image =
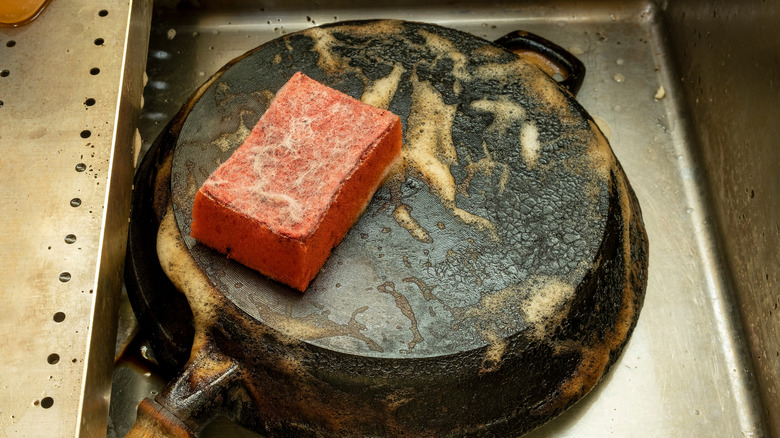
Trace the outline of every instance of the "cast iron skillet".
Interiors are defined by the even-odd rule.
[[[252,429],[276,435],[415,435],[522,434],[554,417],[585,395],[617,359],[638,318],[646,284],[647,242],[637,201],[605,138],[571,94],[583,80],[581,64],[559,48],[527,34],[513,33],[493,43],[458,31],[427,24],[395,21],[360,21],[313,28],[274,40],[227,64],[191,98],[146,155],[136,178],[126,274],[132,305],[157,355],[166,367],[183,370],[156,399],[142,402],[133,434],[194,435],[219,412]],[[404,127],[404,167],[391,176],[303,295],[270,280],[193,241],[189,236],[192,198],[203,180],[239,146],[277,91],[297,71],[400,116]],[[563,86],[541,70],[558,66],[563,73]]]

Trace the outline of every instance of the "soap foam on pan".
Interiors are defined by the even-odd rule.
[[[429,82],[422,81],[413,74],[412,79],[413,88],[411,109],[407,122],[406,139],[403,150],[405,162],[409,171],[416,173],[428,184],[432,192],[439,197],[443,205],[451,210],[453,214],[464,222],[488,233],[491,239],[495,241],[499,240],[495,225],[486,218],[477,215],[458,207],[455,200],[456,188],[455,180],[450,169],[451,165],[458,163],[458,157],[451,135],[457,105],[446,105],[441,95]],[[409,230],[415,236],[415,231]]]
[[[388,109],[391,101],[395,94],[401,79],[401,77],[405,70],[402,64],[396,64],[390,74],[385,77],[369,83],[366,86],[360,100],[364,103],[371,105],[378,108]]]
[[[488,233],[491,240],[499,240],[495,227],[489,220],[458,207],[455,202],[456,184],[450,170],[451,165],[459,163],[451,135],[457,105],[445,105],[442,95],[428,82],[420,80],[414,72],[411,80],[413,85],[412,100],[403,150],[403,157],[407,172],[411,171],[426,181],[431,190],[454,215],[464,222]],[[346,70],[354,73],[364,81],[365,89],[361,100],[381,108],[388,108],[405,70],[401,65],[396,65],[386,77],[372,82],[365,77],[360,69],[352,67],[332,49],[339,43],[328,29],[313,28],[304,32],[314,40],[314,49],[319,55],[318,66],[330,74],[343,74]],[[468,57],[454,47],[451,42],[429,32],[419,31],[426,40],[426,47],[435,53],[448,56],[455,60],[456,77],[468,78],[469,74],[466,68]],[[407,209],[395,215],[399,225],[408,230],[412,236],[425,241],[427,233],[411,215]],[[374,30],[387,37],[401,33],[400,22],[384,21],[373,27],[370,36],[376,36]]]
[[[500,241],[495,225],[490,220],[459,207],[454,199],[457,190],[469,188],[457,187],[450,168],[459,161],[451,136],[457,106],[444,104],[443,96],[428,82],[421,80],[413,70],[410,77],[413,89],[412,100],[403,149],[405,170],[422,178],[442,203],[457,218],[469,225],[486,232],[492,241]],[[462,89],[462,84],[475,80],[497,80],[504,83],[519,75],[524,77],[536,70],[523,61],[498,62],[507,53],[487,44],[478,54],[487,60],[470,71],[468,67],[470,58],[456,47],[451,40],[421,29],[418,34],[424,38],[424,45],[405,39],[406,44],[419,45],[421,50],[429,51],[437,59],[449,59],[452,63],[453,89],[456,93]],[[361,100],[381,108],[387,108],[406,70],[398,63],[386,77],[374,81],[368,80],[360,69],[354,67],[333,49],[340,43],[328,29],[314,28],[304,32],[314,40],[314,49],[319,55],[318,66],[331,74],[353,73],[363,80],[365,87]],[[490,113],[495,117],[487,132],[506,134],[513,125],[522,125],[518,134],[523,156],[529,169],[537,165],[543,145],[539,141],[539,132],[535,123],[527,118],[526,110],[507,96],[500,96],[495,100],[479,100],[472,103],[473,108]],[[378,32],[385,38],[401,35],[401,26],[396,21],[383,21],[371,26],[367,36],[375,37]],[[403,215],[395,215],[397,222],[414,236],[425,241],[426,233],[406,209]],[[544,95],[549,103],[569,118],[568,108],[560,96]],[[359,27],[360,32],[368,32],[367,28]],[[545,76],[536,72],[530,77]]]

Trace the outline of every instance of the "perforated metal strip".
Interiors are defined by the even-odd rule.
[[[133,167],[133,138],[140,108],[152,1],[90,0],[53,0],[34,21],[16,28],[0,28],[0,221],[3,229],[0,253],[0,436],[105,436],[116,325],[116,307],[120,290]]]

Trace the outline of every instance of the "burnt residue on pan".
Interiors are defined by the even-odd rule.
[[[220,411],[246,426],[276,434],[355,435],[418,435],[519,434],[544,423],[587,394],[615,361],[639,317],[647,275],[647,241],[637,201],[605,138],[579,104],[551,78],[508,51],[476,37],[428,24],[375,20],[314,28],[269,42],[225,67],[189,102],[174,122],[175,130],[160,143],[156,187],[164,193],[155,204],[159,263],[172,285],[185,296],[192,313],[193,346],[187,368],[156,401],[195,431]],[[296,71],[401,116],[404,128],[404,158],[303,296],[205,248],[189,237],[192,198],[199,185],[239,144],[266,108],[277,89]]]
[[[467,323],[451,320],[467,309],[485,302],[482,296],[527,287],[540,276],[575,287],[585,275],[602,239],[608,202],[607,170],[615,161],[577,105],[548,76],[509,53],[485,41],[437,27],[389,21],[369,25],[361,24],[312,29],[280,39],[227,70],[191,109],[174,152],[172,191],[177,222],[198,263],[236,304],[257,319],[282,330],[312,329],[304,338],[323,347],[348,352],[358,349],[385,357],[427,356],[485,346],[489,338],[506,337],[528,325],[518,308],[493,335],[481,327],[494,316],[486,312],[471,312]],[[236,148],[270,102],[266,97],[298,69],[351,95],[373,101],[401,115],[404,126],[404,161],[335,252],[304,298],[290,300],[288,290],[222,258],[188,237],[192,199],[203,180]],[[445,292],[435,301],[428,301],[402,279],[412,277]],[[328,333],[322,326],[340,327],[362,308],[355,320],[365,325],[360,338],[341,335],[341,328]],[[383,292],[386,284],[394,284],[402,298]],[[257,76],[258,65],[268,72]]]

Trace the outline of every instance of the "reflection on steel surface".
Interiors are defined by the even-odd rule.
[[[73,1],[52,1],[36,20],[17,28],[0,26],[0,201],[4,207],[0,216],[5,233],[0,244],[0,299],[0,344],[4,352],[0,369],[0,436],[100,436],[106,433],[117,297],[121,288],[120,275],[125,246],[132,173],[132,137],[140,107],[151,7],[149,1]],[[22,4],[5,0],[4,5]]]

